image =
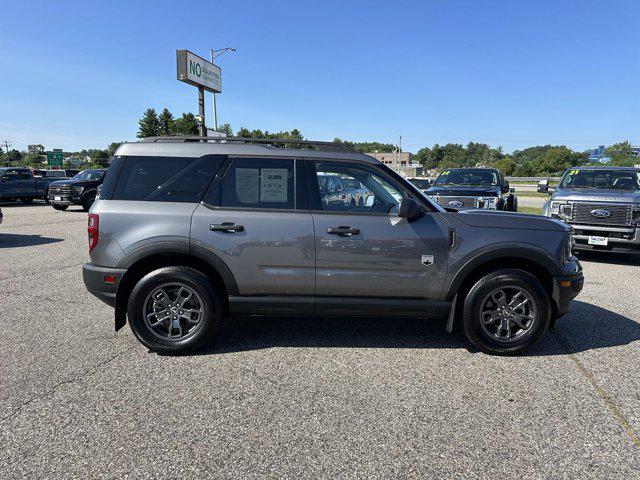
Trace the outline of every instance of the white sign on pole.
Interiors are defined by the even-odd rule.
[[[177,79],[195,86],[200,86],[210,92],[221,93],[221,69],[212,63],[194,54],[187,50],[176,50],[177,68]]]

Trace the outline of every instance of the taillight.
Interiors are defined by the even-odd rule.
[[[88,214],[88,225],[87,230],[89,246],[89,252],[91,252],[97,244],[99,239],[99,214]]]

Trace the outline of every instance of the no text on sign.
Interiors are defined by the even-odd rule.
[[[176,50],[177,70],[177,79],[184,82],[195,86],[202,87],[206,90],[215,93],[221,93],[221,69],[212,63],[198,56],[187,50]]]

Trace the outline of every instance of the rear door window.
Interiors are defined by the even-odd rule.
[[[292,210],[296,208],[295,182],[295,175],[294,160],[290,159],[254,158],[238,158],[233,161],[224,178],[221,185],[221,196],[220,203],[221,207],[261,209],[285,209]]]
[[[224,156],[214,155],[209,155],[198,158],[172,157],[125,157],[111,200],[125,200],[175,202],[198,203],[224,160]]]

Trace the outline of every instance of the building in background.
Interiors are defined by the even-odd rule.
[[[370,152],[365,153],[388,166],[393,170],[405,177],[414,177],[423,175],[423,165],[417,162],[414,162],[413,154],[406,152]]]
[[[606,164],[612,159],[605,154],[605,145],[601,145],[596,148],[589,150],[589,161],[595,163],[601,163]],[[631,158],[636,158],[640,159],[640,146],[631,146]]]
[[[589,155],[589,162],[596,163],[608,163],[611,159],[605,155],[605,145],[601,145],[596,148],[590,150]]]

